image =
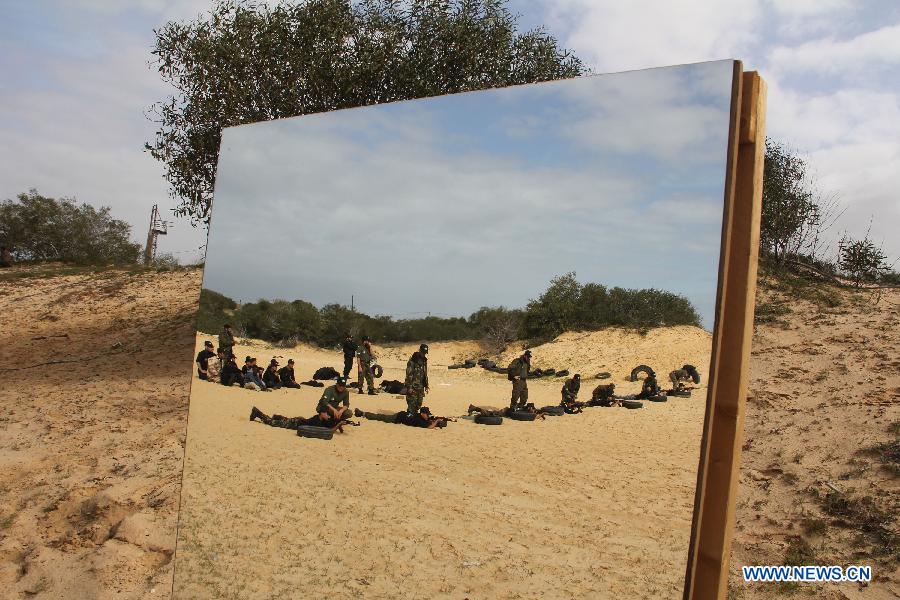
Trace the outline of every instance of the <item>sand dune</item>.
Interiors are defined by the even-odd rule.
[[[594,408],[581,415],[488,427],[461,420],[444,430],[426,431],[368,421],[329,442],[298,438],[293,432],[248,422],[250,407],[292,416],[310,416],[321,391],[309,388],[261,393],[194,380],[192,391],[175,589],[178,598],[225,597],[510,598],[679,597],[691,519],[705,392],[636,410]],[[709,333],[679,329],[642,336],[616,331],[566,335],[534,349],[536,365],[548,360],[557,368],[610,370],[624,389],[638,389],[640,384],[625,382],[633,357],[668,370],[687,362],[709,364]],[[504,377],[478,369],[446,370],[446,365],[481,352],[473,342],[430,343],[431,391],[426,401],[435,414],[461,415],[469,404],[507,405],[510,386]],[[298,360],[298,376],[306,379],[320,366],[340,367],[340,353],[302,346],[287,351],[254,341],[236,348],[238,356],[250,354],[263,361],[275,355]],[[387,379],[402,379],[406,360],[417,344],[375,348]],[[353,395],[352,404],[367,410],[398,411],[406,406],[400,395]],[[531,381],[530,396],[539,405],[558,403],[562,379]],[[622,344],[624,357],[617,362],[615,345]],[[595,381],[587,380],[583,391],[586,395]]]
[[[0,280],[0,406],[0,598],[140,598],[169,595],[182,464],[193,332],[192,322],[198,296],[199,270],[188,270],[169,273],[113,271],[57,277]]]

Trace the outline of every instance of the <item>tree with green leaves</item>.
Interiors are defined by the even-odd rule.
[[[191,22],[169,22],[155,32],[154,64],[163,80],[174,87],[175,93],[150,109],[159,128],[146,149],[163,164],[171,193],[179,202],[175,214],[208,225],[222,128],[229,126],[359,106],[577,76],[586,72],[579,59],[557,45],[556,40],[542,29],[520,33],[505,0],[421,0],[407,3],[394,0],[314,0],[257,5],[240,0],[219,0],[207,15]]]
[[[761,250],[771,256],[779,265],[802,256],[816,259],[822,243],[822,233],[829,228],[840,215],[835,215],[834,198],[823,199],[815,188],[807,161],[781,144],[767,138],[765,151],[760,241]]]
[[[890,268],[886,263],[887,256],[867,236],[861,240],[855,240],[845,235],[839,243],[839,268],[854,281],[854,285],[858,288],[863,281],[878,281],[886,274],[890,272]]]
[[[0,201],[0,244],[11,249],[14,259],[21,261],[55,261],[83,265],[131,264],[136,262],[140,252],[140,245],[130,241],[131,227],[127,222],[111,218],[109,207],[102,207],[98,210],[87,204],[78,205],[74,199],[45,197],[33,189],[26,193],[19,194],[15,200]]]

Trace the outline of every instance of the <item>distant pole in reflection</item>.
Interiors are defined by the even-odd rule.
[[[354,295],[351,295],[351,311],[354,311]]]

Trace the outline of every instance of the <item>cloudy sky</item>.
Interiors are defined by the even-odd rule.
[[[635,1],[596,0],[510,0],[524,27],[543,24],[598,73],[727,58],[741,58],[747,68],[759,70],[770,84],[768,133],[809,157],[824,193],[833,193],[848,209],[838,226],[861,236],[873,215],[872,235],[894,258],[900,255],[900,238],[893,230],[900,220],[900,3],[892,1],[827,0]],[[0,198],[9,198],[34,186],[49,196],[73,195],[83,201],[112,206],[115,214],[134,224],[136,241],[144,236],[150,208],[156,202],[166,211],[173,206],[159,165],[141,150],[144,142],[152,138],[154,126],[143,117],[146,108],[169,92],[148,65],[154,29],[170,19],[194,18],[210,4],[204,0],[0,0],[0,138]],[[187,261],[200,257],[205,235],[182,220],[159,247]]]
[[[317,304],[348,303],[352,294],[362,312],[408,317],[428,312],[440,315],[467,315],[483,306],[520,307],[543,291],[553,277],[575,270],[580,280],[631,288],[655,287],[679,293],[692,301],[711,330],[717,279],[733,62],[719,61],[695,65],[604,75],[313,115],[227,129],[223,135],[204,285],[236,299],[301,298]]]

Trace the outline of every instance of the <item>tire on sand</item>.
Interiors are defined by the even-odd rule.
[[[564,408],[560,406],[545,406],[540,409],[540,411],[549,416],[561,416],[565,414]]]
[[[646,365],[639,365],[631,371],[630,378],[631,382],[637,381],[639,373],[643,373],[648,376],[655,376],[654,370],[650,367]]]
[[[664,395],[660,394],[661,395],[652,396],[647,398],[648,401],[653,402],[666,402],[668,398]]]
[[[691,397],[691,390],[684,390],[678,391],[674,390],[667,392],[667,396],[680,397]]]
[[[643,404],[642,402],[634,400],[622,400],[622,406],[628,409],[635,409],[642,408]]]
[[[490,416],[478,415],[474,418],[475,423],[486,425],[501,425],[503,421],[503,417],[495,416]]]
[[[510,419],[520,421],[534,421],[536,418],[536,413],[525,411],[510,411],[506,414]]]
[[[333,432],[331,429],[324,427],[301,425],[297,430],[298,436],[302,437],[319,439],[330,440],[333,438]]]
[[[381,365],[376,364],[372,366],[372,371],[374,379],[375,378],[381,378],[383,374],[383,369]]]
[[[611,377],[611,373],[607,372],[601,372],[596,375],[597,380],[598,379],[607,379]]]

